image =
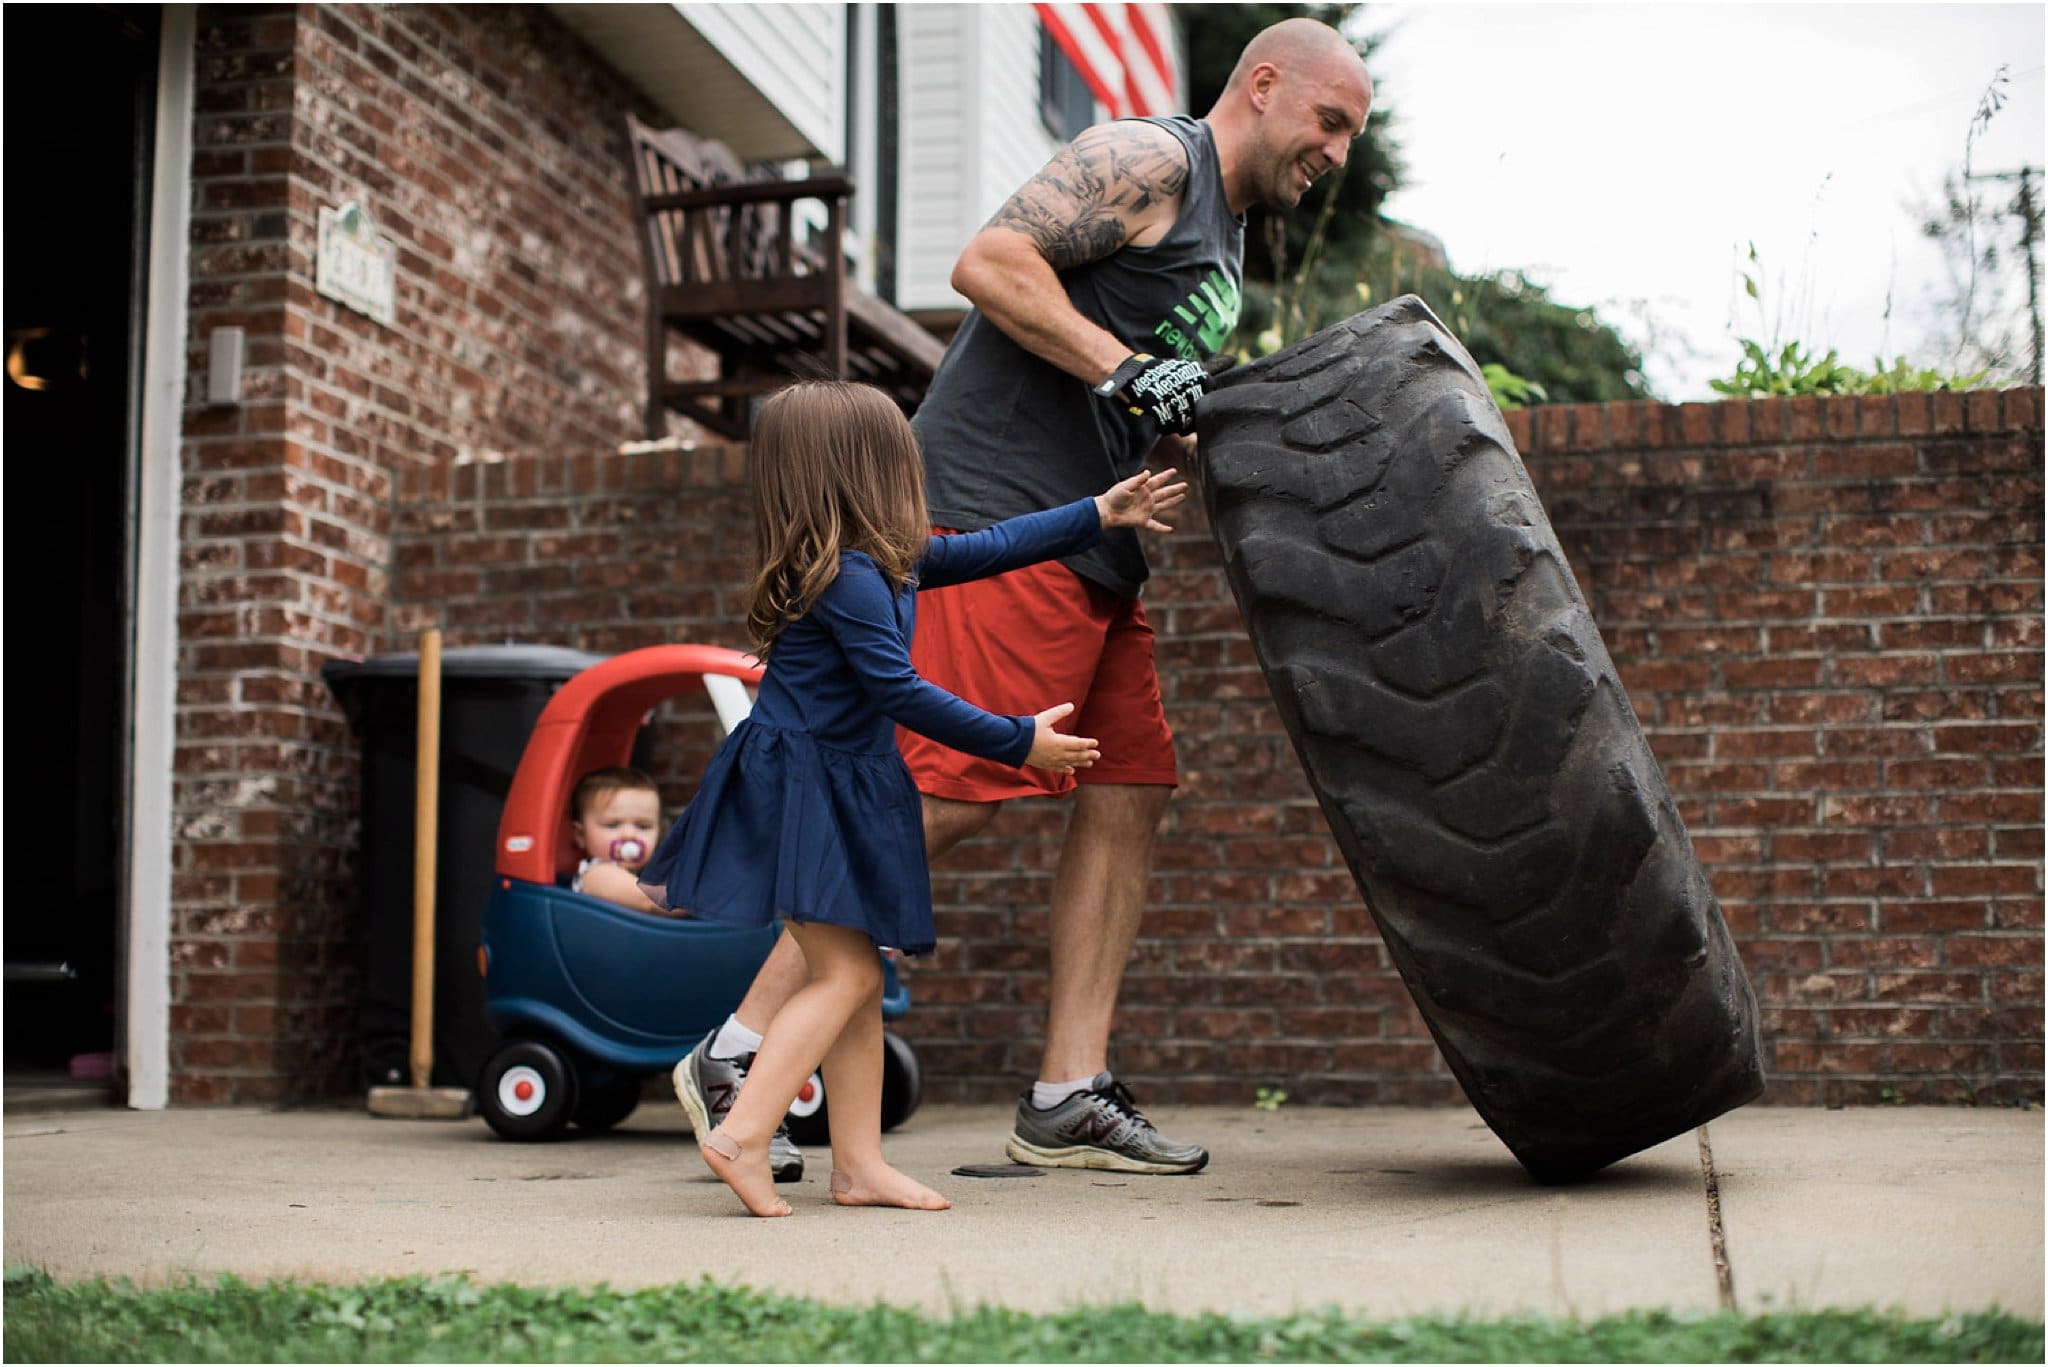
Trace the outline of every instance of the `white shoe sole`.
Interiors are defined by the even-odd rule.
[[[696,1089],[691,1078],[691,1065],[695,1057],[695,1050],[680,1061],[672,1071],[671,1078],[674,1091],[689,1119],[693,1134],[700,1142],[712,1130],[706,1101]]]
[[[1016,1162],[1034,1166],[1075,1168],[1161,1175],[1183,1175],[1199,1171],[1208,1161],[1207,1154],[1190,1163],[1171,1163],[1140,1160],[1100,1147],[1085,1145],[1058,1147],[1042,1147],[1029,1143],[1013,1132],[1006,1146],[1006,1154]]]
[[[690,1122],[693,1136],[700,1142],[714,1127],[711,1122],[707,1102],[695,1086],[690,1066],[695,1056],[694,1050],[675,1066],[671,1074],[673,1089]],[[801,1181],[804,1169],[800,1154],[793,1159],[778,1160],[771,1147],[771,1170],[775,1183],[791,1183]]]

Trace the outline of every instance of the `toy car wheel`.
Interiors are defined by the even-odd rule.
[[[884,1067],[881,1109],[881,1127],[885,1131],[894,1129],[915,1112],[922,1100],[922,1071],[915,1052],[907,1042],[898,1036],[885,1032],[883,1037],[884,1047]]]
[[[830,1143],[824,1084],[820,1073],[814,1071],[806,1081],[789,1108],[785,1121],[791,1140],[800,1145],[821,1145]]]
[[[642,1080],[638,1075],[616,1076],[600,1084],[585,1083],[579,1089],[579,1098],[573,1114],[573,1123],[584,1131],[599,1132],[613,1128],[632,1114],[639,1104],[642,1092]]]
[[[560,1138],[577,1108],[577,1082],[572,1068],[558,1051],[536,1040],[520,1040],[509,1043],[492,1056],[483,1068],[478,1089],[478,1109],[494,1131],[504,1138],[521,1141],[542,1141]]]

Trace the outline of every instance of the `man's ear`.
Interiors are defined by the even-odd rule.
[[[1269,63],[1261,63],[1253,68],[1247,83],[1247,97],[1254,108],[1263,114],[1271,103],[1280,75],[1279,68]]]

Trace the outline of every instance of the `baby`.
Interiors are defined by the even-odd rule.
[[[608,767],[586,773],[575,786],[570,803],[572,838],[583,856],[571,885],[573,890],[654,915],[683,915],[665,910],[649,899],[637,886],[637,875],[651,857],[659,832],[660,798],[656,782],[640,770],[624,767]]]

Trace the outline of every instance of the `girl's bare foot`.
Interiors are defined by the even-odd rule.
[[[950,1201],[885,1163],[855,1173],[836,1169],[831,1174],[830,1184],[833,1200],[841,1206],[884,1206],[923,1210],[944,1210],[950,1208]]]
[[[700,1151],[713,1172],[735,1192],[753,1215],[763,1217],[789,1216],[793,1211],[788,1203],[775,1194],[773,1178],[766,1143],[744,1148],[719,1126],[706,1135],[700,1145]]]

